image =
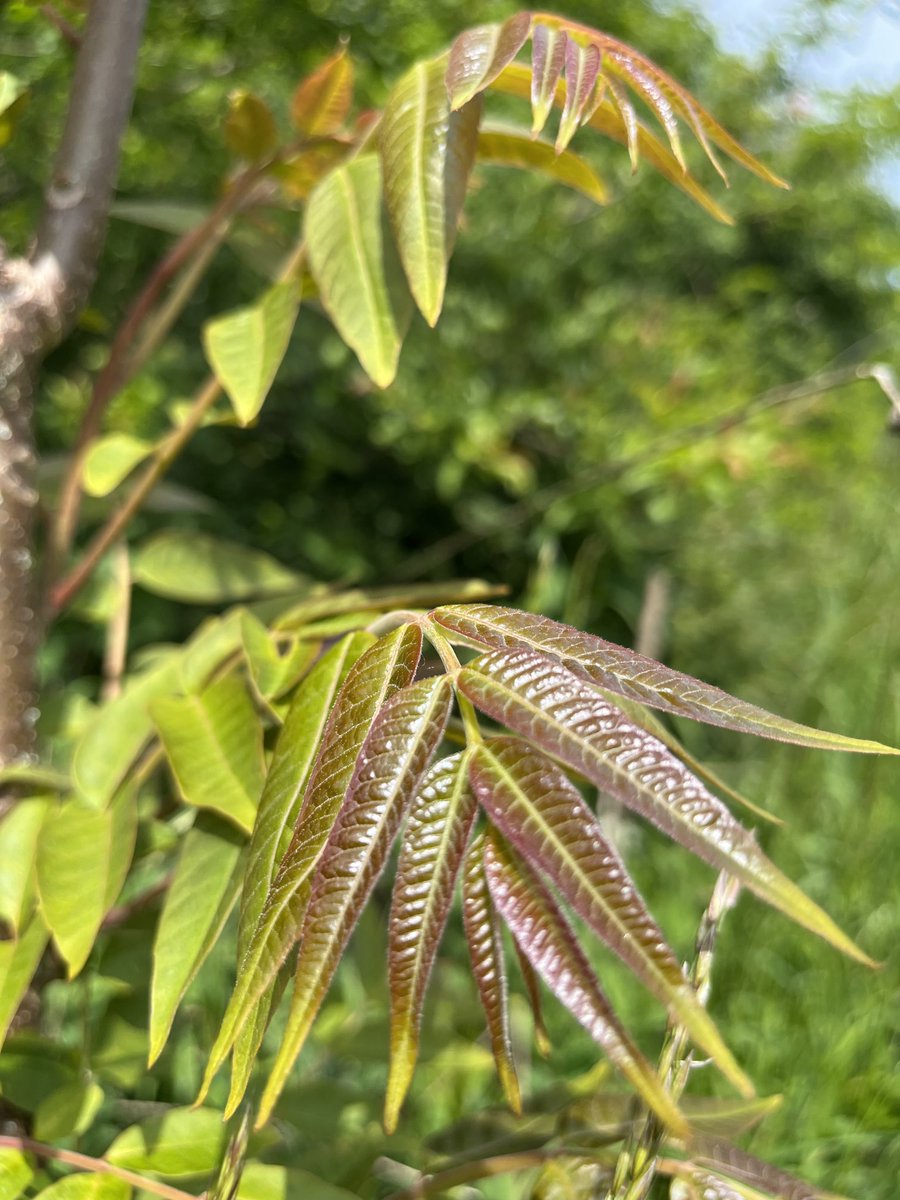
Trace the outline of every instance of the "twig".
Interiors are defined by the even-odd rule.
[[[131,603],[131,576],[128,552],[124,542],[115,547],[113,569],[116,583],[120,590],[119,602],[107,625],[104,654],[102,699],[106,703],[115,699],[121,693],[122,679],[126,665]]]
[[[564,1158],[590,1158],[584,1151],[571,1148],[543,1148],[470,1161],[446,1169],[431,1175],[425,1175],[409,1188],[391,1194],[387,1200],[419,1200],[480,1179],[533,1168],[555,1159]],[[596,1161],[601,1164],[606,1159],[598,1157]]]
[[[650,572],[646,580],[636,635],[635,648],[638,653],[648,658],[659,659],[662,655],[666,621],[670,602],[671,574],[664,568],[656,568]]]
[[[169,1200],[201,1200],[196,1196],[154,1179],[117,1166],[102,1159],[95,1158],[78,1152],[49,1146],[19,1135],[0,1135],[0,1148],[17,1149],[30,1152],[42,1158],[56,1160],[79,1170],[99,1174],[106,1174],[119,1178],[138,1189],[147,1191]]]
[[[101,929],[105,931],[123,924],[136,914],[152,906],[157,899],[168,891],[172,882],[172,874],[164,877],[128,902],[110,909],[106,914],[101,923]]]
[[[81,35],[56,9],[52,3],[45,3],[40,6],[39,11],[57,30],[65,41],[74,49],[78,49],[81,44]]]

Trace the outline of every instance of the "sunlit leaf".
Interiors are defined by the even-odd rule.
[[[413,1076],[417,1056],[422,1009],[433,965],[452,903],[454,889],[477,811],[477,802],[468,782],[466,754],[462,753],[441,760],[430,769],[413,801],[396,872],[389,923],[389,988],[391,1000],[390,1069],[385,1106],[385,1126],[388,1132],[395,1130],[399,1112]]]
[[[114,1165],[141,1172],[149,1172],[169,1178],[189,1178],[210,1173],[218,1166],[225,1143],[227,1130],[218,1111],[211,1109],[172,1108],[158,1116],[151,1117],[124,1130],[109,1147],[104,1157]]]
[[[125,1181],[109,1174],[84,1172],[70,1174],[52,1184],[38,1193],[39,1200],[128,1200],[132,1193],[130,1185]]]
[[[240,889],[243,839],[231,825],[210,814],[200,813],[184,839],[178,863],[168,888],[154,939],[152,976],[150,989],[149,1060],[152,1065],[165,1045],[178,1006],[191,982],[217,940]]]
[[[566,60],[567,33],[563,30],[537,23],[532,32],[531,98],[533,115],[532,132],[535,137],[542,131],[555,101],[558,86]]]
[[[463,923],[473,971],[486,1021],[496,1068],[507,1102],[517,1115],[521,1110],[521,1093],[512,1048],[509,1023],[508,986],[500,926],[488,886],[484,862],[485,838],[482,833],[473,842],[465,858],[463,873]]]
[[[249,162],[256,162],[271,154],[278,144],[278,132],[271,110],[261,98],[245,89],[236,89],[229,94],[229,110],[224,123],[224,133],[226,145],[235,154]]]
[[[34,1170],[21,1150],[13,1148],[0,1148],[0,1200],[15,1200],[27,1186],[34,1175]]]
[[[722,690],[632,651],[547,618],[500,606],[458,605],[437,609],[433,618],[468,645],[500,649],[521,647],[554,657],[577,675],[625,698],[677,715],[733,730],[815,748],[900,755],[900,750],[871,741],[857,739],[801,725],[730,696]]]
[[[0,70],[0,149],[6,146],[13,136],[17,122],[27,104],[28,96],[27,85],[11,72]]]
[[[292,101],[291,114],[295,127],[308,137],[314,138],[333,135],[342,127],[349,111],[353,90],[353,71],[352,62],[345,49],[341,48],[297,85]]]
[[[382,175],[379,157],[367,153],[332,171],[311,194],[306,212],[305,233],[311,269],[320,291],[322,302],[344,341],[354,350],[366,372],[379,387],[387,387],[395,377],[401,344],[408,320],[409,305],[390,235],[385,237],[382,219]]]
[[[421,653],[422,637],[419,626],[405,625],[373,644],[357,661],[348,674],[327,723],[304,796],[292,838],[268,892],[246,953],[239,963],[237,982],[208,1062],[201,1090],[201,1100],[222,1063],[299,936],[309,894],[311,873],[326,842],[353,775],[357,757],[373,720],[388,698],[412,680]]]
[[[107,497],[129,475],[131,471],[154,450],[153,443],[126,433],[111,433],[95,441],[88,449],[82,469],[82,486],[89,495],[96,497]]]
[[[387,701],[375,719],[360,752],[354,774],[317,865],[305,919],[292,999],[285,1032],[260,1103],[258,1124],[266,1122],[316,1016],[350,937],[387,860],[388,853],[446,726],[452,700],[448,676],[432,676],[404,688]]]
[[[34,1115],[33,1135],[38,1141],[52,1142],[83,1133],[91,1126],[104,1100],[104,1090],[94,1081],[77,1080],[62,1086],[41,1102]]]
[[[275,701],[292,688],[316,659],[319,649],[317,641],[273,635],[266,626],[251,613],[246,611],[241,614],[241,631],[243,647],[252,681],[258,695],[266,701]]]
[[[199,694],[159,699],[152,704],[151,713],[182,797],[186,803],[218,812],[249,834],[252,828],[264,778],[263,731],[245,684],[240,677],[232,674],[212,684]]]
[[[605,840],[598,822],[578,792],[558,767],[518,738],[496,738],[474,750],[469,774],[479,799],[494,824],[532,867],[546,874],[577,913],[643,983],[686,1026],[697,1045],[705,1050],[740,1091],[752,1095],[751,1085],[728,1050],[686,978],[678,960],[644,904],[618,855]]]
[[[246,426],[257,416],[270,389],[287,350],[300,302],[300,288],[296,279],[275,284],[253,304],[233,311],[207,322],[203,330],[203,344],[208,362],[230,400],[241,423]]]
[[[577,941],[575,934],[550,893],[524,864],[515,859],[496,835],[488,834],[485,847],[485,870],[492,900],[526,956],[557,997],[585,1028],[665,1125],[684,1135],[687,1124],[650,1063],[644,1058],[613,1011]]]
[[[134,581],[154,594],[193,603],[213,604],[287,592],[302,585],[302,578],[263,552],[192,531],[171,529],[160,532],[143,543],[136,551],[132,566]]]
[[[459,35],[452,45],[447,62],[446,85],[452,109],[458,110],[489,86],[500,73],[514,58],[526,41],[530,31],[531,17],[529,12],[520,12],[501,24],[483,25],[468,30]]]
[[[132,791],[126,787],[108,808],[98,809],[77,798],[65,803],[47,816],[40,833],[36,857],[37,884],[42,915],[67,966],[70,979],[79,973],[87,959],[104,916],[118,896],[131,862],[137,827],[136,803]]]
[[[502,593],[505,589],[481,580],[470,579],[366,589],[353,589],[336,593],[326,590],[301,601],[284,612],[276,621],[277,629],[298,630],[322,618],[369,608],[379,610],[410,609],[448,602],[451,597],[455,601],[484,599]]]
[[[0,941],[0,1046],[2,1046],[12,1021],[29,986],[49,940],[49,932],[39,910],[20,931],[17,939]]]
[[[601,57],[599,49],[594,44],[582,45],[570,38],[565,45],[565,101],[555,146],[558,153],[566,148],[583,120],[590,104],[595,96],[599,74]]]
[[[539,978],[530,960],[523,951],[519,943],[515,941],[515,948],[520,970],[532,1012],[535,1045],[538,1052],[544,1058],[548,1057],[551,1050],[551,1042],[544,1021]]]
[[[690,1161],[672,1163],[670,1170],[690,1187],[695,1188],[697,1196],[705,1200],[844,1200],[833,1193],[823,1191],[727,1142],[699,1137],[696,1141]]]
[[[16,935],[30,914],[34,898],[34,881],[33,868],[40,830],[53,801],[43,797],[18,798],[0,821],[0,920],[7,924],[12,935]]]
[[[451,114],[444,78],[446,58],[417,63],[391,90],[379,128],[385,199],[400,256],[412,294],[429,325],[435,326],[442,307],[447,271],[476,150],[481,107],[480,99]]]
[[[662,743],[628,720],[594,691],[590,684],[552,660],[526,649],[485,653],[459,675],[459,687],[478,707],[554,755],[717,869],[730,873],[757,895],[849,955],[871,965],[869,960],[821,909],[774,866],[757,845],[753,837]]]
[[[579,156],[567,150],[557,153],[549,143],[533,139],[526,133],[514,129],[491,125],[480,129],[478,140],[478,163],[514,167],[540,173],[581,193],[598,204],[606,204],[610,198],[604,183],[589,164]]]

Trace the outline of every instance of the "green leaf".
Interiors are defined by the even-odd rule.
[[[196,695],[160,698],[151,705],[151,715],[158,730],[181,795],[186,803],[218,812],[248,834],[252,828],[264,778],[263,739],[262,725],[243,680],[232,673]]]
[[[49,939],[49,933],[40,912],[35,912],[26,926],[20,930],[18,938],[14,940],[0,941],[0,1047],[4,1042],[11,1023],[30,984]]]
[[[262,552],[193,531],[170,529],[151,537],[138,548],[133,561],[133,579],[153,594],[197,604],[213,604],[287,592],[300,586],[303,581],[301,577]]]
[[[40,834],[36,857],[37,883],[42,915],[67,966],[69,980],[79,973],[87,959],[104,916],[117,898],[131,862],[137,827],[137,808],[131,789],[124,789],[108,808],[98,809],[77,798],[69,801],[47,815]]]
[[[900,755],[900,749],[806,727],[737,699],[718,688],[667,667],[635,652],[547,618],[500,606],[458,605],[438,609],[433,618],[468,645],[492,648],[523,647],[555,658],[578,676],[626,698],[676,715],[741,732],[820,749]]]
[[[415,608],[448,602],[451,597],[455,601],[484,599],[506,590],[481,580],[450,580],[402,587],[395,586],[367,589],[354,589],[336,593],[324,590],[301,601],[280,615],[276,623],[278,629],[299,630],[320,619],[371,608],[381,611]]]
[[[631,722],[595,692],[591,685],[549,658],[522,649],[487,653],[461,672],[457,685],[480,709],[536,743],[652,823],[715,868],[731,874],[761,898],[847,954],[869,965],[874,965],[815,903],[775,867],[759,848],[750,832],[736,821],[721,801],[710,793],[662,743]]]
[[[337,133],[343,125],[349,111],[353,92],[353,71],[352,62],[344,48],[340,49],[297,85],[292,101],[291,112],[294,125],[303,134],[310,138],[328,137]]]
[[[111,1144],[104,1157],[114,1165],[140,1172],[149,1172],[169,1178],[188,1178],[211,1173],[218,1165],[226,1140],[227,1129],[219,1112],[212,1109],[173,1108],[158,1117],[152,1117],[123,1131]]]
[[[258,695],[265,701],[274,701],[293,688],[317,657],[318,647],[316,642],[295,638],[275,637],[263,623],[251,613],[246,611],[241,614],[241,636],[251,678]]]
[[[0,768],[0,786],[7,785],[26,787],[31,792],[43,791],[64,792],[70,790],[71,782],[68,775],[39,763],[19,763]]]
[[[531,28],[531,13],[520,12],[507,19],[503,24],[482,25],[463,32],[454,42],[450,50],[446,74],[446,85],[452,109],[458,110],[490,85],[518,53],[527,39]]]
[[[278,133],[272,113],[263,100],[245,89],[235,89],[229,96],[229,110],[225,120],[224,131],[226,145],[235,154],[249,162],[257,162],[273,152],[278,143]]]
[[[390,1068],[385,1105],[385,1128],[389,1134],[396,1128],[399,1112],[413,1076],[418,1051],[419,1031],[424,1001],[433,965],[450,910],[456,883],[477,813],[477,802],[468,782],[466,754],[460,753],[438,761],[427,774],[413,801],[396,872],[389,922],[389,988],[391,1003]]]
[[[33,906],[34,892],[34,876],[33,869],[39,834],[52,801],[42,797],[19,798],[0,821],[0,919],[7,923],[15,937],[29,915]]]
[[[34,1176],[34,1171],[22,1151],[11,1148],[0,1148],[0,1200],[16,1200]]]
[[[418,63],[391,89],[379,127],[385,199],[400,256],[412,294],[428,324],[435,326],[442,307],[447,271],[477,145],[481,106],[480,99],[451,114],[444,78],[446,58]]]
[[[492,900],[524,953],[557,997],[586,1029],[665,1126],[684,1136],[687,1132],[687,1123],[651,1065],[644,1057],[616,1016],[575,936],[574,932],[549,891],[523,863],[517,860],[495,834],[490,833],[486,840],[484,859],[485,872]]]
[[[238,1200],[359,1200],[356,1195],[305,1171],[249,1161],[244,1168],[237,1193]]]
[[[155,935],[153,951],[153,970],[150,990],[149,1061],[152,1066],[166,1043],[177,1008],[189,986],[221,933],[241,886],[243,839],[229,824],[210,814],[200,813],[184,838],[180,857],[167,892]]]
[[[178,656],[179,673],[177,690],[192,693],[201,691],[210,679],[227,660],[237,655],[242,645],[242,624],[243,610],[235,609],[219,617],[209,618],[201,624]]]
[[[733,1058],[685,976],[679,962],[638,893],[621,860],[603,836],[600,825],[576,789],[558,767],[518,738],[496,738],[474,750],[470,770],[472,785],[491,820],[529,865],[547,875],[574,910],[650,991],[685,1025],[696,1044],[707,1052],[742,1094],[752,1094],[752,1086]]]
[[[500,925],[489,891],[484,866],[485,837],[481,833],[471,845],[464,861],[462,890],[463,902],[463,923],[472,966],[481,1004],[485,1014],[492,1051],[501,1085],[510,1108],[518,1115],[521,1111],[521,1093],[513,1054],[509,1024],[508,987]]]
[[[408,318],[408,305],[390,237],[384,237],[381,200],[382,188],[381,168],[378,156],[365,154],[331,172],[313,191],[306,210],[305,233],[312,273],[320,290],[322,302],[342,339],[355,351],[364,370],[378,387],[387,387],[395,377],[400,349]]]
[[[17,121],[27,103],[28,95],[28,89],[24,82],[8,71],[0,70],[0,149],[6,146],[13,136]]]
[[[269,987],[300,934],[310,888],[310,876],[326,842],[353,775],[357,757],[372,721],[388,698],[412,680],[421,653],[422,635],[419,626],[405,625],[373,644],[355,663],[346,678],[327,723],[304,796],[293,837],[271,885],[244,957],[240,961],[237,981],[208,1063],[200,1093],[201,1100],[245,1023]]]
[[[131,1186],[125,1181],[105,1173],[86,1173],[71,1174],[43,1189],[34,1200],[129,1200],[131,1193]]]
[[[385,703],[368,732],[344,801],[337,814],[317,866],[305,918],[292,999],[285,1032],[259,1105],[258,1124],[267,1121],[319,1010],[345,948],[387,860],[390,848],[446,727],[452,699],[449,677],[443,675],[423,679],[402,689]]]
[[[34,1136],[38,1141],[52,1142],[84,1133],[92,1124],[104,1100],[104,1091],[97,1083],[78,1080],[64,1085],[42,1101],[35,1114],[34,1121]]]
[[[492,125],[481,129],[478,139],[478,162],[484,164],[520,168],[533,172],[538,172],[583,194],[600,205],[609,203],[609,194],[606,186],[590,165],[581,157],[567,150],[559,153],[548,143],[532,139],[525,131]]]
[[[270,389],[287,350],[300,303],[300,289],[297,281],[290,280],[275,285],[252,305],[235,310],[206,323],[203,330],[203,344],[207,359],[218,380],[227,394],[242,425],[247,425],[257,416]]]
[[[112,433],[95,441],[87,451],[82,470],[82,486],[87,494],[96,497],[104,497],[113,492],[138,464],[144,460],[154,449],[153,443],[126,433]]]

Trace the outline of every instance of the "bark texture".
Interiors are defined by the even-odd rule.
[[[39,369],[44,356],[67,334],[89,295],[102,246],[118,170],[120,144],[132,105],[137,57],[148,0],[92,0],[74,71],[67,117],[33,248],[27,258],[8,258],[0,245],[0,767],[29,761],[34,756],[38,710],[35,658],[40,628],[34,564],[34,541],[38,497],[33,420]]]

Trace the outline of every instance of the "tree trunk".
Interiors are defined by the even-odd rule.
[[[0,245],[0,768],[34,759],[38,708],[35,662],[40,626],[34,562],[34,542],[37,499],[33,416],[39,370],[44,356],[66,336],[87,300],[95,276],[118,171],[120,143],[131,111],[138,52],[148,0],[92,0],[75,66],[66,121],[33,250],[27,258],[7,259]]]

